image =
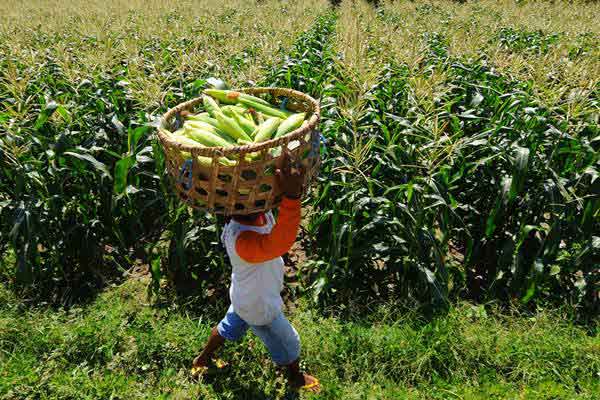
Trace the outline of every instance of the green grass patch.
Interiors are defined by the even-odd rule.
[[[389,305],[380,307],[368,317],[351,321],[323,315],[303,304],[289,317],[302,337],[303,355],[308,369],[320,378],[324,386],[323,399],[402,399],[575,398],[592,399],[599,388],[597,380],[600,369],[600,338],[569,323],[559,313],[542,311],[529,315],[508,315],[462,303],[451,309],[447,315],[428,321]],[[8,290],[0,289],[0,399],[11,399],[181,398],[248,399],[285,398],[285,380],[277,374],[259,340],[249,333],[241,343],[229,343],[219,356],[231,365],[209,375],[201,382],[194,382],[188,375],[188,367],[218,318],[226,309],[225,303],[200,308],[171,305],[163,308],[150,305],[146,298],[147,281],[130,280],[103,293],[92,304],[67,311],[25,308]]]

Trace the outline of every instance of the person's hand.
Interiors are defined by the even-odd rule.
[[[282,189],[284,195],[289,198],[296,199],[300,198],[303,188],[305,170],[303,166],[286,150],[283,155],[281,164],[276,171],[277,180],[279,185]]]

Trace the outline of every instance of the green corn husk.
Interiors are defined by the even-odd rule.
[[[245,118],[239,113],[235,111],[233,113],[233,118],[238,124],[247,134],[251,134],[257,127],[254,123],[249,121]]]
[[[258,97],[244,93],[240,93],[239,98],[248,100],[265,105],[270,106],[272,106],[269,102]]]
[[[256,112],[257,120],[257,124],[259,124],[259,125],[265,122],[266,119],[265,118],[264,114],[259,112]]]
[[[255,128],[255,129],[249,136],[254,140],[260,128],[260,125]]]
[[[204,107],[211,117],[217,119],[218,121],[217,115],[222,113],[221,109],[217,103],[212,97],[208,96],[203,96],[203,103]]]
[[[245,159],[247,162],[251,162],[256,161],[262,159],[260,152],[252,152],[254,153],[250,153],[246,154]]]
[[[231,141],[230,138],[226,137],[224,132],[220,129],[206,122],[202,121],[186,121],[184,124],[184,128],[189,127],[202,130],[208,131],[212,133],[216,134],[225,138],[226,140]]]
[[[219,126],[218,125],[218,121],[216,119],[212,118],[208,112],[204,112],[199,114],[194,115],[190,115],[186,117],[186,120],[193,121],[198,121],[207,123],[215,127]]]
[[[197,156],[196,158],[200,165],[204,167],[209,168],[212,166],[212,159],[209,157],[201,156]],[[218,161],[222,165],[231,167],[236,165],[237,163],[236,162],[225,157],[220,157]],[[187,152],[181,152],[182,156],[186,159],[191,159],[191,153]]]
[[[259,126],[254,136],[254,142],[262,142],[270,139],[276,131],[282,122],[281,118],[274,117],[270,117],[272,118],[267,119],[264,123]]]
[[[246,133],[238,124],[235,120],[231,118],[226,116],[221,110],[219,106],[214,99],[209,96],[203,96],[203,103],[205,108],[218,122],[218,127],[228,135],[235,139],[252,140]]]
[[[227,90],[211,89],[205,89],[203,92],[208,95],[220,101],[221,103],[226,104],[235,104],[238,100],[234,97],[231,98],[227,96],[234,91]]]
[[[205,89],[204,93],[218,100],[222,103],[227,104],[235,104],[242,98],[249,100],[268,106],[271,104],[260,98],[240,92],[229,90],[209,89]]]
[[[252,116],[248,109],[242,106],[232,105],[222,106],[221,109],[225,115],[231,118],[234,118],[239,125],[248,133],[249,133],[257,127]],[[249,130],[251,126],[252,130]]]
[[[280,124],[275,135],[275,138],[282,136],[293,131],[301,126],[304,121],[305,117],[305,113],[297,113],[299,114],[294,114],[288,118]]]
[[[207,147],[204,145],[196,141],[191,138],[181,134],[177,133],[172,133],[171,138],[180,144],[192,147]],[[176,132],[182,131],[181,130],[181,129],[177,131]]]
[[[269,105],[262,104],[249,99],[244,98],[240,97],[238,102],[248,107],[250,107],[267,115],[281,118],[286,119],[290,114],[290,113],[275,108]]]
[[[255,124],[257,126],[262,125],[260,124],[264,123],[265,119],[263,114],[251,108],[248,109],[248,114],[247,114],[252,120]]]
[[[187,126],[185,130],[185,136],[202,144],[209,147],[225,147],[227,148],[235,146],[220,136],[211,132]]]
[[[217,120],[219,123],[219,127],[226,133],[233,138],[237,140],[238,139],[251,140],[247,133],[242,129],[234,119],[230,118],[219,112],[216,116]]]
[[[248,111],[245,107],[234,105],[228,105],[220,107],[222,112],[226,115],[230,117],[233,117],[234,113],[236,113],[243,114],[248,112]]]
[[[242,139],[239,139],[237,140],[237,144],[244,146],[242,145],[248,145],[253,143],[254,142]]]

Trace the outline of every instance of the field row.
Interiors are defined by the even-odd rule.
[[[431,311],[447,307],[449,300],[463,298],[532,304],[534,299],[573,304],[575,313],[587,319],[598,312],[599,200],[598,61],[598,28],[589,14],[598,4],[526,3],[480,1],[467,3],[384,2],[378,9],[362,1],[344,1],[334,10],[325,1],[281,2],[182,2],[168,11],[162,2],[124,4],[92,2],[81,8],[75,1],[57,12],[34,1],[28,14],[9,2],[2,19],[0,79],[0,123],[7,133],[0,138],[0,250],[11,249],[15,259],[4,260],[3,276],[21,283],[37,281],[36,293],[51,294],[57,302],[69,302],[139,260],[150,265],[156,290],[164,279],[176,285],[193,279],[196,292],[205,296],[225,289],[229,268],[218,244],[219,220],[184,208],[172,194],[164,170],[164,157],[153,135],[152,118],[174,104],[194,96],[217,77],[234,86],[250,84],[292,87],[320,98],[323,107],[324,165],[313,197],[307,200],[303,242],[309,261],[300,267],[301,288],[322,306],[398,298]]]

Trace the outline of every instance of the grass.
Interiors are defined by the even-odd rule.
[[[400,399],[460,398],[465,399],[513,398],[536,399],[568,398],[593,399],[600,388],[597,377],[600,372],[600,337],[568,323],[560,313],[541,310],[529,315],[498,313],[492,308],[463,303],[452,308],[449,313],[429,321],[393,305],[382,306],[367,317],[351,321],[322,316],[303,304],[289,316],[302,337],[304,358],[308,369],[320,378],[325,387],[321,399]],[[284,379],[277,375],[261,343],[250,334],[239,344],[229,344],[220,356],[229,366],[210,375],[202,383],[195,383],[188,376],[189,364],[226,307],[222,302],[203,306],[189,304],[154,306],[146,302],[146,279],[131,279],[107,290],[88,306],[63,310],[24,308],[12,292],[0,289],[0,399],[174,398],[178,399],[285,398]]]

